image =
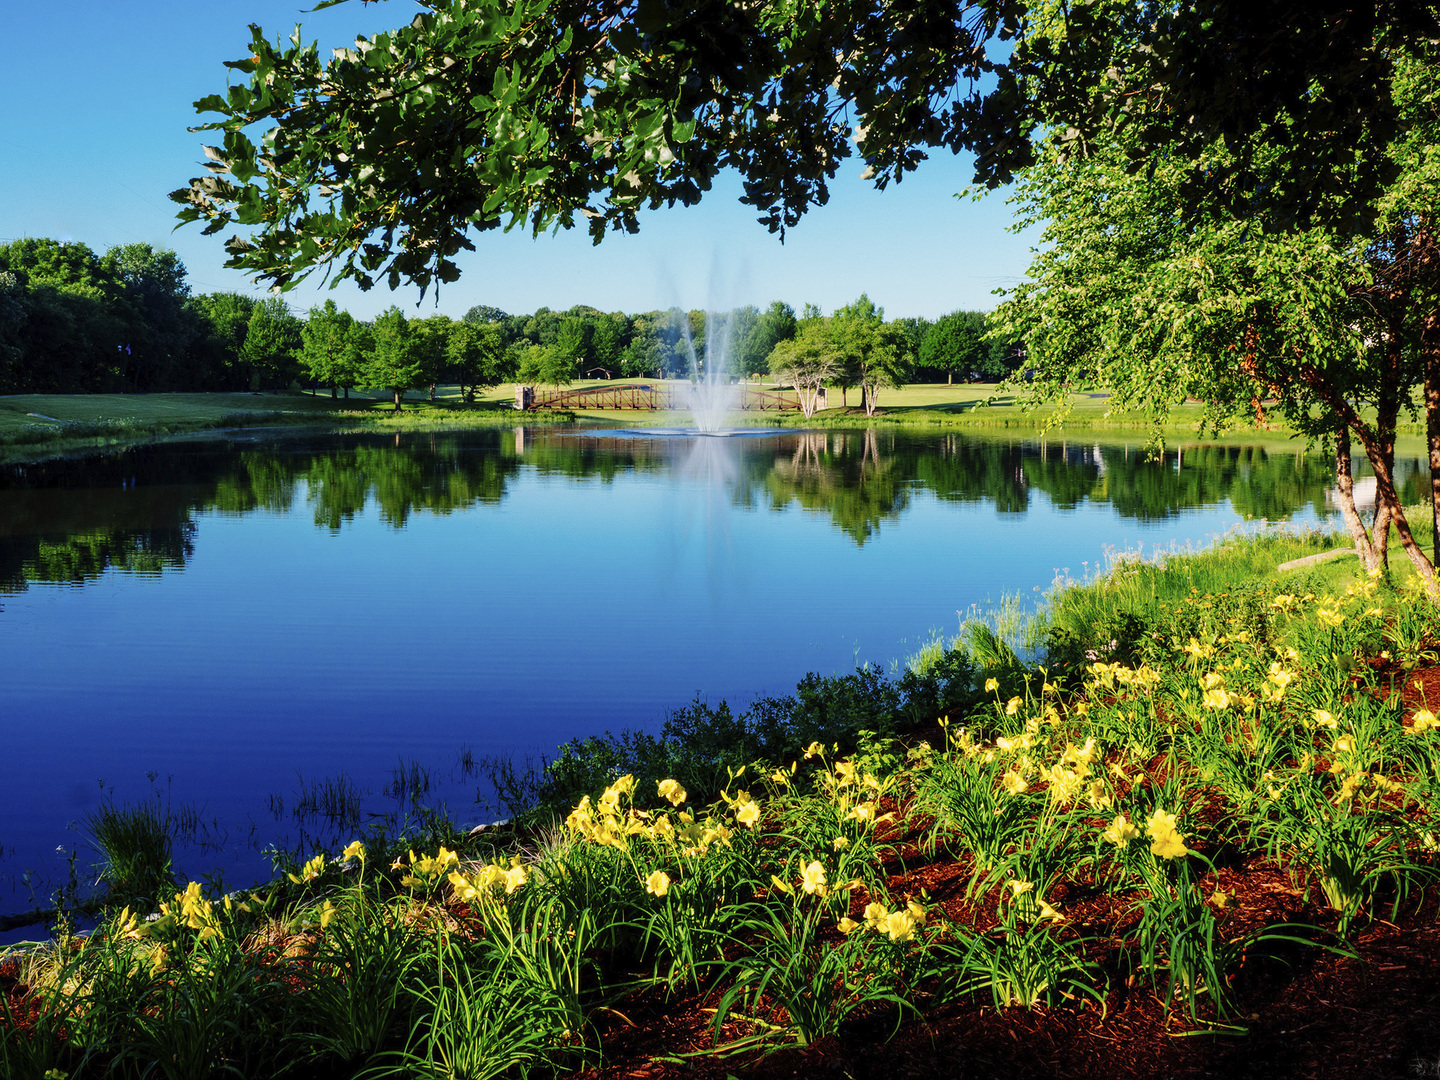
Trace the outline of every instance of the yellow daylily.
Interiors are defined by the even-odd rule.
[[[822,894],[827,880],[825,870],[821,863],[817,860],[810,863],[804,870],[801,884],[804,891],[808,894]]]

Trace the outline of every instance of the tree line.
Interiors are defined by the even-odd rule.
[[[852,387],[872,412],[878,388],[910,381],[999,380],[1023,361],[1024,351],[1010,339],[989,340],[990,319],[984,312],[958,311],[935,320],[908,318],[891,321],[865,296],[827,316],[811,304],[798,313],[784,301],[714,313],[675,309],[630,315],[583,306],[515,315],[485,305],[472,306],[460,320],[441,314],[412,316],[393,306],[373,320],[358,320],[329,300],[299,316],[278,296],[258,298],[232,292],[192,293],[184,265],[175,253],[138,242],[97,253],[84,244],[26,237],[0,246],[0,393],[49,393],[272,390],[295,386],[329,390],[336,397],[358,387],[389,389],[398,404],[405,392],[442,383],[457,384],[467,402],[483,389],[513,380],[559,386],[578,378],[687,377],[724,357],[726,373],[742,378],[772,373],[811,387],[835,384],[845,398]]]

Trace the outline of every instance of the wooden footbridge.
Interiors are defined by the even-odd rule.
[[[622,384],[542,393],[531,387],[517,387],[516,404],[520,409],[607,410],[686,410],[690,403],[687,383],[658,382],[654,384]],[[744,385],[739,388],[735,408],[744,411],[800,411],[800,405],[796,395]]]

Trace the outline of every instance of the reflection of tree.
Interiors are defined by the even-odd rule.
[[[302,482],[319,525],[337,529],[360,513],[373,497],[383,521],[401,528],[415,511],[441,513],[502,499],[508,478],[519,468],[512,439],[506,446],[497,432],[452,437],[335,439],[329,449],[293,452],[283,447],[238,450],[221,443],[132,450],[102,457],[0,470],[0,591],[21,591],[33,582],[85,582],[111,571],[145,574],[183,567],[195,543],[194,513],[208,511],[239,515],[260,511],[286,512],[292,509]]]
[[[778,457],[763,484],[776,510],[796,501],[805,509],[828,512],[834,524],[861,545],[877,531],[881,522],[896,520],[909,504],[908,477],[902,477],[894,453],[882,453],[879,436],[872,428],[860,433],[799,432],[789,458]],[[886,449],[894,449],[892,439]]]
[[[991,501],[1000,513],[1025,513],[1029,505],[1028,481],[1024,465],[1024,451],[1019,444],[970,439],[953,435],[937,440],[933,448],[919,449],[915,455],[915,479],[942,500],[961,502]]]
[[[416,513],[447,513],[503,500],[511,479],[522,467],[534,474],[608,483],[623,475],[683,473],[727,492],[735,506],[803,507],[826,515],[859,546],[908,508],[913,487],[928,489],[941,501],[989,503],[1001,514],[1026,513],[1032,490],[1043,491],[1059,509],[1109,502],[1121,516],[1149,522],[1229,498],[1239,514],[1281,520],[1309,503],[1322,513],[1331,468],[1318,458],[1253,448],[1196,447],[1156,460],[1120,446],[1032,445],[950,435],[935,437],[871,429],[861,432],[800,432],[717,442],[698,455],[692,441],[537,432],[528,436],[496,431],[438,435],[346,436],[329,439],[326,447],[232,447],[222,443],[137,448],[117,454],[0,470],[0,591],[21,591],[33,582],[84,582],[110,571],[143,574],[184,567],[196,540],[195,512],[289,512],[301,498],[311,507],[316,525],[338,531],[374,503],[382,520],[399,529]]]
[[[140,531],[114,530],[79,533],[58,538],[36,537],[30,545],[12,540],[0,541],[0,592],[21,592],[32,582],[80,583],[95,579],[112,570],[142,575],[158,575],[164,568],[180,568],[193,551],[194,523],[186,522],[173,528]]]

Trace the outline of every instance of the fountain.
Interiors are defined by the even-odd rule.
[[[674,319],[686,349],[690,365],[691,380],[683,395],[701,434],[727,434],[726,421],[739,404],[742,389],[736,382],[728,381],[726,370],[731,338],[732,313],[720,314],[707,311],[703,364],[697,355],[687,318],[683,312],[676,312]]]

